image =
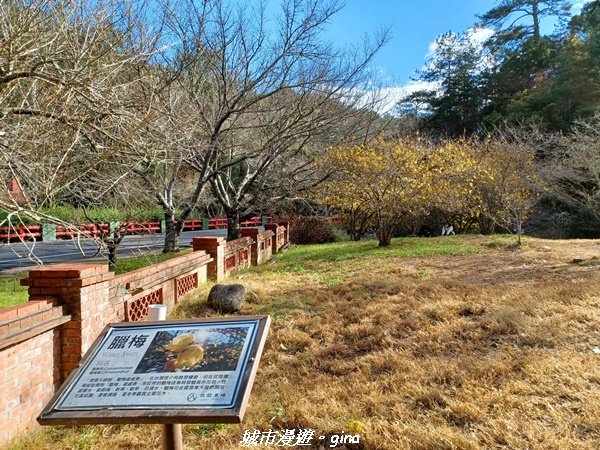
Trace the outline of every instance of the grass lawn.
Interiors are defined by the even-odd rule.
[[[257,293],[259,299],[244,305],[242,314],[271,314],[273,322],[243,425],[184,425],[184,438],[186,449],[238,449],[244,430],[314,429],[318,436],[360,434],[361,444],[346,449],[597,449],[600,442],[600,357],[593,349],[600,346],[600,240],[554,241],[527,239],[521,249],[513,247],[514,237],[453,236],[448,238],[398,239],[388,249],[379,249],[373,241],[292,248],[271,263],[239,273],[228,281],[242,283]],[[11,449],[160,449],[160,426],[87,426],[73,428],[55,427],[31,434],[7,447]],[[209,283],[179,305],[172,317],[207,317],[215,314],[205,306]]]
[[[0,276],[0,308],[8,307],[27,302],[28,301],[27,286],[20,286],[20,280],[27,277],[27,271],[19,274],[8,276]],[[174,254],[151,254],[135,257],[120,258],[117,262],[117,267],[114,274],[119,274],[131,271],[167,260],[174,257],[188,253],[192,250],[185,250]]]
[[[160,253],[149,254],[136,257],[119,258],[117,261],[117,266],[114,271],[116,275],[132,271],[168,260],[191,252],[191,249],[187,249],[176,253],[170,253],[166,254]]]
[[[0,276],[0,308],[4,308],[27,302],[28,299],[27,286],[20,286],[20,279],[25,278],[28,274],[25,272],[20,274],[8,276]]]

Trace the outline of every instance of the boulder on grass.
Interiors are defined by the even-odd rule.
[[[246,294],[246,290],[244,286],[240,284],[217,284],[212,287],[208,297],[208,306],[222,313],[232,313],[240,310]]]
[[[260,299],[257,293],[250,289],[246,289],[245,300],[246,302],[251,303],[257,304],[258,303]]]

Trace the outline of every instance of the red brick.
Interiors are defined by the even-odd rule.
[[[63,348],[63,352],[66,353],[81,354],[81,345],[77,345],[74,344],[70,345],[64,345]]]
[[[76,364],[77,363],[81,360],[81,353],[64,353],[63,356],[63,362],[67,364],[70,363]]]
[[[62,278],[48,278],[44,277],[42,278],[32,279],[30,285],[34,287],[68,287],[72,286],[74,280]]]
[[[5,308],[0,310],[0,321],[5,321],[17,317],[18,313],[18,306],[12,306],[14,307]]]
[[[48,305],[52,305],[56,303],[57,303],[57,299],[53,297],[47,296],[40,296],[38,297],[31,298],[30,297],[29,302],[31,305],[34,301],[35,302],[40,305],[41,305],[42,309],[44,307],[44,303]]]
[[[14,377],[9,377],[8,381],[7,381],[1,385],[0,386],[0,394],[1,396],[8,395],[13,393],[18,384],[18,380]],[[8,376],[8,372],[7,370],[7,374]]]
[[[30,316],[23,318],[19,320],[19,327],[22,328],[27,328],[32,326],[40,322],[40,318],[37,314],[36,316]]]
[[[81,333],[80,334],[80,329],[76,327],[72,328],[64,328],[65,326],[70,324],[70,322],[68,322],[68,323],[64,325],[62,330],[61,331],[61,335],[64,337],[79,337]]]
[[[29,278],[35,279],[42,278],[71,278],[68,270],[59,270],[39,269],[29,271]]]
[[[62,333],[67,334],[67,330],[75,330],[79,333],[81,332],[78,330],[81,330],[82,324],[81,320],[74,319],[64,324]]]
[[[47,266],[41,269],[35,269],[30,271],[30,278],[82,278],[99,274],[103,274],[108,272],[108,264],[72,263],[61,263]]]
[[[16,408],[21,404],[20,399],[19,397],[15,397],[3,403],[3,408],[8,411],[8,410],[12,410]]]

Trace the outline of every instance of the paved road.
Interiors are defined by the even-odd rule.
[[[0,273],[12,273],[22,271],[36,265],[36,259],[46,264],[65,262],[78,262],[102,259],[106,259],[105,255],[98,255],[92,260],[97,251],[97,245],[92,240],[81,240],[81,250],[75,240],[62,240],[60,241],[48,242],[0,244]],[[164,234],[154,234],[152,235],[126,236],[119,247],[117,254],[121,256],[139,256],[144,254],[157,252],[163,248]],[[181,236],[181,248],[191,248],[191,239],[196,236],[226,236],[227,229],[183,232]]]

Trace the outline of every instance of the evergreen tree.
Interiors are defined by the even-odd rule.
[[[480,16],[480,25],[493,28],[496,33],[485,43],[488,50],[494,54],[497,66],[489,72],[484,84],[487,97],[490,99],[484,122],[494,124],[505,121],[541,121],[554,124],[551,128],[561,128],[562,120],[555,116],[555,112],[545,107],[546,102],[538,93],[547,91],[556,73],[556,61],[560,46],[560,39],[556,37],[543,36],[540,31],[542,18],[551,17],[562,21],[569,16],[570,4],[567,0],[501,0],[497,6]]]
[[[424,124],[426,128],[433,129],[448,135],[460,135],[465,133],[469,134],[477,130],[482,118],[481,114],[483,104],[481,84],[482,72],[485,66],[481,47],[472,38],[472,32],[459,34],[447,32],[436,39],[433,54],[427,63],[424,69],[419,72],[419,80],[431,83],[432,89],[416,92],[402,100],[399,105],[399,110],[407,112],[411,110],[411,105],[420,104],[427,105]]]
[[[507,104],[507,117],[512,118],[538,120],[551,130],[569,130],[576,120],[592,116],[600,104],[600,2],[596,1],[587,4],[580,14],[572,18],[564,35],[555,42],[548,41],[543,61],[544,72],[540,72],[530,85],[522,85],[520,89]],[[536,54],[537,60],[531,57],[531,61],[540,61],[541,57]],[[504,70],[511,65],[505,60]],[[512,76],[513,84],[516,77]],[[543,47],[538,45],[538,49]]]
[[[524,42],[530,38],[537,43],[542,39],[540,28],[542,19],[549,16],[561,18],[568,17],[571,6],[569,1],[565,0],[501,0],[498,5],[479,17],[481,26],[493,28],[496,32],[491,41],[497,47],[518,50]]]

